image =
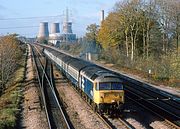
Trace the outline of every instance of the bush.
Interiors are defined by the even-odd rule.
[[[15,109],[13,108],[5,108],[7,109],[2,109],[0,112],[1,113],[0,120],[0,128],[3,129],[8,129],[6,128],[10,129],[13,129],[14,128],[16,124]]]

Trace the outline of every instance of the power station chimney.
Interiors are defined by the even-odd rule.
[[[65,20],[63,24],[63,32],[66,34],[71,34],[72,32],[72,22],[69,22],[69,18],[68,7],[66,10],[66,15]]]
[[[102,10],[101,13],[101,22],[104,21],[104,10]]]
[[[51,34],[56,33],[60,33],[59,24],[60,23],[52,23],[51,26]]]
[[[39,33],[37,37],[40,38],[48,38],[49,34],[48,26],[48,22],[41,22],[40,25],[39,29]]]
[[[64,21],[69,22],[69,11],[67,7],[66,10],[66,20]]]

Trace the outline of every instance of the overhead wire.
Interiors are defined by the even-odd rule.
[[[52,16],[46,16],[32,17],[26,17],[12,18],[0,18],[0,20],[18,20],[31,19],[37,19],[42,18],[55,17],[62,17],[64,15],[56,15]]]
[[[46,18],[53,17],[51,18],[58,17],[62,17],[63,15],[64,14],[60,15],[49,16],[45,16],[31,17],[25,17],[11,18],[0,18],[1,21],[5,20],[3,21],[8,20],[24,20],[31,19],[29,20],[34,19]],[[16,29],[29,28],[40,27],[38,26],[16,26],[14,27],[0,27],[0,29]]]
[[[0,28],[1,29],[18,29],[25,28],[29,28],[40,27],[38,26],[18,26],[16,27],[8,27]]]

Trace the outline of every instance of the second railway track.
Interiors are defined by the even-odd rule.
[[[37,48],[34,47],[36,46],[31,46],[32,50],[33,60],[34,58],[35,68],[38,76],[39,86],[40,84],[41,97],[43,102],[43,106],[45,110],[49,127],[51,129],[57,129],[55,128],[62,129],[69,129],[73,128],[66,116],[63,109],[62,109],[57,96],[55,92],[53,82],[51,78],[52,78],[52,67],[51,63],[46,60],[44,66],[40,58],[42,56],[39,52]]]

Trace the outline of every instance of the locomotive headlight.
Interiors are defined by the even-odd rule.
[[[104,102],[104,93],[101,93],[100,96],[100,101],[103,102]]]
[[[116,102],[114,101],[116,100],[111,100],[112,103]]]
[[[101,93],[100,96],[100,98],[104,98],[105,97],[104,93]]]

